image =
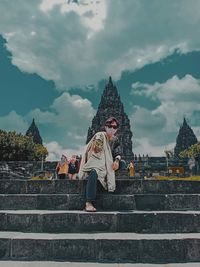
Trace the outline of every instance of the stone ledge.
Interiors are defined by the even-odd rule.
[[[1,246],[1,260],[54,260],[73,261],[106,262],[118,262],[149,263],[192,262],[200,260],[200,234],[196,233],[192,234],[173,234],[147,235],[128,233],[80,234],[40,234],[10,233],[0,233],[0,242],[3,242],[4,246]]]
[[[84,192],[85,188],[86,181],[81,181],[77,180],[73,181],[65,180],[43,180],[38,181],[28,180],[0,180],[0,194],[44,194],[72,194],[78,193],[80,194]],[[200,181],[159,181],[153,180],[131,179],[116,180],[116,194],[144,194],[149,193],[154,194],[158,193],[163,194],[183,193],[188,194],[200,194]],[[101,193],[105,192],[100,184],[98,186],[98,192]]]
[[[64,211],[60,212],[56,211],[38,211],[36,210],[32,212],[30,211],[19,212],[21,211],[0,211],[0,231],[21,231],[26,232],[49,233],[70,233],[99,232],[119,232],[150,233],[189,233],[196,232],[200,233],[200,212],[191,211],[189,212],[165,212],[161,211],[157,212],[156,211],[148,212],[143,211],[141,212],[134,211],[130,212],[103,212],[89,213],[81,211]]]
[[[200,210],[200,194],[148,194],[122,195],[114,194],[110,193],[108,194],[101,194],[97,195],[97,201],[96,207],[100,210],[107,210],[114,211],[119,210],[123,211],[130,210]],[[9,194],[0,194],[0,210],[12,210],[14,209],[19,210],[28,209],[33,210],[37,209],[42,210],[82,210],[84,207],[84,195],[76,194]]]

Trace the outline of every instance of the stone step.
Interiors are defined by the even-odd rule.
[[[146,233],[185,233],[200,232],[200,212],[196,211],[170,211],[148,211],[112,212],[104,212],[88,213],[84,211],[53,211],[37,210],[29,211],[31,210],[17,211],[9,210],[11,211],[0,211],[0,231],[19,231],[26,232],[49,233],[73,233],[96,232],[123,232]]]
[[[198,233],[189,234],[185,233],[175,234],[146,234],[124,233],[104,233],[82,234],[76,234],[72,233],[68,234],[50,234],[7,232],[0,232],[0,259],[3,260],[37,261],[44,260],[73,261],[89,262],[138,263],[165,263],[200,262],[200,234]]]
[[[111,193],[97,195],[97,202],[96,207],[100,210],[200,210],[200,195],[196,194],[144,194],[126,195]],[[21,210],[28,209],[33,210],[38,209],[43,210],[82,210],[84,207],[84,195],[76,194],[0,194],[0,209],[3,210],[14,210],[12,209]]]
[[[77,180],[73,181],[65,180],[41,180],[37,181],[29,180],[0,180],[0,194],[49,194],[72,194],[70,193],[76,194],[85,192],[85,187],[86,181],[81,181]],[[158,193],[167,194],[179,193],[186,194],[191,194],[193,193],[200,194],[200,181],[180,181],[182,180],[174,181],[166,181],[146,180],[126,179],[116,180],[116,194],[144,194],[149,193],[154,194]],[[104,191],[100,184],[98,186],[98,190],[100,193]]]
[[[156,264],[152,264],[132,263],[119,263],[121,264],[115,263],[98,263],[78,262],[68,262],[48,261],[35,261],[31,262],[23,261],[1,261],[1,267],[198,267],[200,266],[198,262],[194,263],[184,263]]]

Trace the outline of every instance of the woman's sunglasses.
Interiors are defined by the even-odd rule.
[[[109,128],[117,129],[119,127],[116,125],[105,125]]]

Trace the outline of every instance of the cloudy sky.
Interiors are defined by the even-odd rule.
[[[34,117],[44,142],[48,149],[50,160],[58,159],[63,151],[69,155],[73,153],[80,154],[83,150],[86,139],[87,130],[97,110],[102,92],[110,75],[117,87],[126,112],[131,120],[131,126],[133,133],[133,152],[155,156],[162,156],[164,148],[170,149],[174,147],[179,128],[185,117],[199,140],[200,138],[200,13],[200,0],[194,0],[57,0],[0,0],[0,129],[10,130],[25,133]]]

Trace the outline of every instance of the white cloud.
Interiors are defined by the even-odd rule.
[[[14,1],[6,0],[0,2],[0,31],[7,40],[7,48],[12,54],[12,62],[23,71],[38,74],[48,80],[53,80],[59,89],[66,89],[70,86],[94,84],[101,79],[111,75],[118,79],[123,70],[133,70],[141,67],[148,63],[156,61],[172,53],[176,47],[183,52],[200,49],[199,30],[200,13],[198,12],[200,5],[199,0],[182,0],[181,5],[179,0],[161,2],[154,0],[150,1],[138,0],[111,0],[107,1],[103,0],[94,1],[80,0],[78,4],[62,0],[42,0],[28,1],[20,0]]]
[[[165,131],[168,132],[176,131],[178,125],[182,120],[185,115],[189,120],[192,115],[194,110],[200,111],[200,81],[196,79],[192,75],[187,75],[181,79],[175,76],[168,80],[164,83],[159,83],[157,82],[153,85],[138,83],[132,85],[133,89],[131,94],[142,95],[154,100],[159,100],[160,104],[157,108],[149,112],[155,118],[150,118],[153,120],[158,116],[162,116],[166,120],[166,124],[164,128]]]
[[[148,153],[148,156],[165,156],[164,150],[173,150],[175,146],[175,141],[174,143],[170,143],[166,145],[160,146],[153,145],[150,143],[148,138],[138,138],[140,139],[135,139],[135,144],[137,145],[133,146],[133,148],[134,154],[138,155],[140,154],[141,156],[144,155],[146,156]]]
[[[70,149],[62,147],[58,142],[54,141],[51,141],[53,142],[43,144],[46,146],[49,153],[47,159],[45,160],[50,161],[58,161],[60,158],[62,154],[64,154],[66,155],[68,159],[70,159],[72,155],[78,155],[78,156],[83,154],[85,150],[85,146],[81,146],[77,149]]]
[[[172,143],[176,140],[180,126],[185,116],[189,124],[195,121],[196,127],[194,127],[194,131],[198,139],[200,135],[200,122],[196,118],[200,111],[200,81],[189,75],[187,75],[181,79],[175,76],[163,83],[156,82],[154,85],[140,83],[136,83],[132,85],[133,88],[131,94],[143,96],[150,100],[157,100],[159,104],[157,107],[151,110],[137,106],[135,111],[131,117],[131,121],[134,126],[134,133],[136,140],[141,136],[145,138],[140,140],[140,148],[152,146],[152,151],[154,151],[153,147],[157,145],[162,145]]]
[[[0,117],[0,129],[2,129],[8,131],[13,131],[20,132],[24,134],[28,128],[28,125],[25,119],[14,111],[11,111],[8,115]]]
[[[66,92],[56,98],[47,111],[43,111],[39,109],[32,110],[26,117],[30,119],[34,117],[43,129],[44,135],[46,132],[46,136],[48,136],[48,141],[50,144],[52,140],[58,142],[62,147],[66,147],[70,148],[79,149],[79,146],[82,146],[86,141],[87,130],[90,125],[95,112],[89,100],[84,99],[77,95],[71,95]]]

